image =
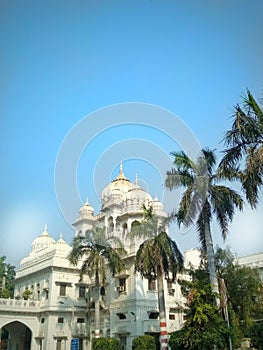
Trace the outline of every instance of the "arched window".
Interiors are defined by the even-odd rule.
[[[127,232],[128,226],[126,222],[122,225],[122,232],[123,236],[125,236]]]
[[[108,220],[108,232],[110,232],[110,233],[114,231],[114,225],[112,216],[110,216]]]

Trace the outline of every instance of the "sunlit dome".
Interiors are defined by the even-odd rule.
[[[122,162],[120,165],[120,170],[118,176],[111,183],[106,186],[102,192],[102,204],[105,205],[109,200],[114,199],[121,200],[123,197],[123,195],[133,188],[133,184],[126,178],[123,172],[122,166]]]
[[[152,201],[152,197],[143,189],[138,185],[138,180],[136,175],[136,179],[131,189],[129,189],[127,193],[123,196],[125,197],[123,198],[126,203],[126,205],[134,204],[141,205],[145,204],[147,207]]]
[[[156,195],[152,203],[151,204],[152,207],[154,212],[159,216],[167,217],[167,213],[164,211],[164,207],[162,203],[158,200],[157,196]]]
[[[80,215],[89,215],[87,216],[92,215],[92,217],[94,213],[94,209],[89,203],[87,198],[85,204],[81,207],[79,211]]]
[[[162,203],[158,200],[157,196],[156,195],[152,203],[153,210],[156,211],[163,210],[164,207]]]
[[[44,230],[41,235],[34,240],[33,239],[32,246],[32,251],[36,251],[44,249],[55,243],[54,239],[48,234],[47,229],[47,224],[45,224]]]
[[[60,233],[60,236],[56,244],[56,249],[60,251],[70,251],[71,249],[70,245],[68,244],[64,241],[62,233]]]

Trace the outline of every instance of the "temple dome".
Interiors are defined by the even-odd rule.
[[[158,200],[157,196],[156,195],[152,203],[151,204],[154,212],[158,215],[165,217],[167,217],[167,214],[165,213],[163,204]]]
[[[138,185],[137,180],[136,181],[132,188],[125,194],[123,199],[128,203],[131,202],[135,202],[138,204],[150,204],[152,201],[152,197],[143,189]]]
[[[93,216],[94,214],[94,209],[89,203],[87,198],[86,201],[84,205],[80,208],[79,213],[81,215],[89,215]]]
[[[54,239],[50,236],[49,235],[47,231],[47,225],[45,224],[44,230],[41,235],[36,238],[32,243],[32,251],[36,251],[44,249],[55,243]]]
[[[102,202],[103,206],[110,200],[114,199],[119,200],[123,199],[123,195],[133,188],[133,185],[125,176],[122,169],[122,163],[120,166],[120,170],[118,176],[111,183],[106,186],[102,192]]]

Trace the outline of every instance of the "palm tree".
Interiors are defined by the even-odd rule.
[[[144,205],[144,219],[140,224],[132,228],[130,235],[133,238],[137,237],[145,240],[140,246],[136,254],[135,267],[135,271],[139,272],[142,277],[146,277],[150,280],[157,280],[158,301],[159,311],[160,330],[161,348],[163,350],[168,349],[168,344],[166,318],[165,306],[164,287],[163,281],[164,277],[174,281],[176,277],[177,272],[181,271],[183,267],[183,257],[176,244],[168,235],[165,231],[163,222],[153,213],[152,206],[147,209]]]
[[[69,260],[73,265],[77,265],[80,260],[82,263],[80,274],[82,279],[83,274],[87,273],[95,277],[94,295],[95,303],[95,336],[100,337],[100,305],[99,301],[100,297],[100,287],[104,285],[106,278],[107,270],[108,268],[112,276],[124,269],[125,267],[122,257],[124,250],[118,238],[114,236],[107,236],[104,228],[94,227],[94,230],[87,231],[85,235],[80,235],[75,237],[73,243],[73,247],[69,255]]]
[[[237,105],[235,108],[234,119],[231,130],[227,131],[224,140],[224,142],[227,147],[225,154],[219,166],[223,174],[228,176],[229,179],[237,179],[241,181],[242,188],[251,207],[255,208],[258,202],[259,190],[263,183],[262,177],[263,173],[263,108],[258,104],[248,89],[247,91],[247,96],[243,96],[243,106]],[[245,164],[242,168],[242,163]]]
[[[228,233],[228,224],[232,219],[236,208],[242,211],[243,205],[243,201],[240,195],[228,187],[218,184],[220,177],[214,169],[216,164],[216,159],[214,151],[205,148],[195,163],[183,152],[173,152],[174,160],[174,167],[167,174],[165,182],[166,187],[170,190],[182,187],[186,188],[179,205],[179,209],[171,214],[171,217],[176,220],[180,227],[183,223],[187,227],[195,223],[201,245],[206,254],[210,280],[212,290],[217,296],[218,292],[218,283],[216,275],[214,253],[213,242],[211,232],[211,223],[213,215],[215,216],[219,225],[223,239],[225,239]]]

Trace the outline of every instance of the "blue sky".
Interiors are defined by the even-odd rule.
[[[47,220],[50,233],[57,239],[62,231],[66,241],[71,242],[74,234],[61,213],[56,197],[56,190],[54,186],[54,172],[57,155],[64,138],[83,117],[89,118],[91,130],[95,130],[100,122],[100,113],[93,113],[112,104],[131,102],[152,104],[172,112],[189,128],[201,145],[217,149],[219,157],[223,146],[220,142],[230,125],[232,110],[248,87],[257,98],[262,97],[263,49],[261,43],[263,35],[262,13],[263,5],[262,0],[166,1],[161,0],[89,1],[12,1],[2,0],[0,6],[0,38],[1,60],[0,68],[1,164],[1,213],[0,228],[1,236],[0,255],[6,255],[8,260],[16,265],[30,250],[32,240],[42,232],[44,224]],[[164,124],[163,130],[137,124],[128,124],[130,118],[123,116],[123,125],[110,127],[111,119],[109,115],[108,128],[96,133],[83,151],[76,170],[79,192],[83,202],[87,195],[96,212],[100,209],[98,192],[116,175],[118,160],[123,157],[125,174],[132,180],[137,172],[141,183],[153,195],[163,196],[163,178],[154,159],[145,154],[141,157],[132,153],[135,139],[145,143],[152,157],[158,147],[168,156],[179,145],[165,131],[177,126]],[[256,212],[248,210],[236,216],[227,242],[238,255],[250,254],[262,250],[263,245],[260,224],[262,209],[261,205]],[[182,251],[198,245],[194,234],[178,234],[176,238]],[[223,244],[215,227],[214,238],[216,243]],[[72,208],[73,215],[77,216],[78,208]]]

